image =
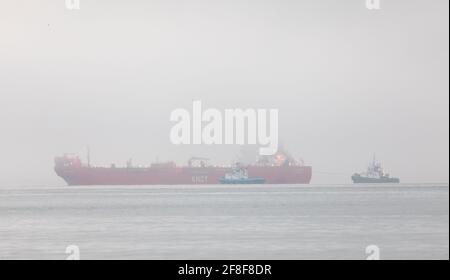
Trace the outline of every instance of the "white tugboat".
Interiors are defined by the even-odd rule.
[[[249,178],[248,175],[248,171],[244,167],[237,165],[233,168],[231,173],[226,173],[225,176],[220,178],[219,180],[221,184],[264,184],[266,179],[262,178]]]

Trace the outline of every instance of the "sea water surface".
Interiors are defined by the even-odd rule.
[[[381,259],[449,259],[449,184],[402,185],[397,185],[323,185],[179,186],[158,186],[6,187],[0,188],[0,259],[67,259],[66,248],[70,245],[78,245],[81,259],[367,259],[366,246],[377,245]]]

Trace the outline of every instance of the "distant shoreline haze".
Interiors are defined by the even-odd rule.
[[[366,6],[366,0],[342,1],[327,0],[207,1],[155,0],[130,3],[119,1],[80,1],[80,6],[66,7],[64,0],[23,1],[3,0],[0,11],[0,33],[3,39],[0,54],[0,172],[0,186],[65,185],[54,171],[54,157],[73,152],[84,159],[86,146],[90,146],[92,163],[98,166],[123,165],[132,157],[134,164],[171,161],[183,166],[191,156],[210,158],[210,164],[229,165],[239,159],[254,163],[260,147],[283,147],[294,157],[313,167],[311,184],[348,184],[353,173],[365,171],[374,153],[389,173],[405,182],[449,182],[449,1],[445,0],[380,0],[380,8]],[[223,113],[229,108],[274,109],[278,111],[278,137],[268,133],[270,145],[257,141],[257,145],[174,145],[169,138],[174,122],[170,122],[170,113],[177,108],[190,108],[194,100],[201,100],[205,108],[214,108]]]

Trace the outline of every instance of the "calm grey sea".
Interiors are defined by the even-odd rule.
[[[367,257],[365,250],[368,245],[378,245],[381,259],[449,259],[449,184],[409,185],[403,184],[376,186],[339,185],[329,186],[288,186],[284,185],[244,186],[106,186],[84,187],[0,187],[0,259],[66,259],[66,246],[74,244],[80,248],[80,259],[363,259]]]

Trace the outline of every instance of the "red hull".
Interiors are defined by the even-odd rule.
[[[58,164],[58,161],[55,167],[56,174],[66,181],[68,185],[176,185],[199,184],[220,184],[219,179],[232,169],[221,167],[191,167],[159,166],[144,168],[116,168],[90,167],[74,164],[70,165]],[[309,184],[312,172],[310,166],[250,166],[247,168],[249,177],[257,177],[264,178],[267,184]]]

